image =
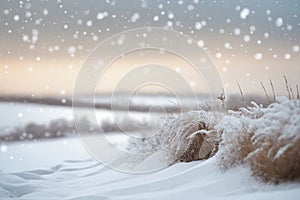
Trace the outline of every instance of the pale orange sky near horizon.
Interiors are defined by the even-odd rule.
[[[213,3],[186,1],[182,4],[162,2],[163,3],[149,2],[146,7],[142,1],[134,0],[129,4],[117,2],[113,5],[104,1],[101,3],[91,0],[84,3],[67,0],[60,2],[37,2],[21,6],[17,3],[4,1],[0,6],[1,39],[0,44],[0,95],[72,96],[77,76],[88,53],[103,40],[116,33],[138,27],[145,26],[167,27],[184,33],[204,45],[207,53],[215,65],[223,81],[225,92],[230,93],[238,93],[237,80],[246,93],[264,94],[260,84],[261,80],[266,86],[267,90],[271,92],[269,85],[269,79],[273,80],[277,95],[286,94],[283,75],[286,75],[292,88],[299,84],[300,65],[299,46],[300,29],[299,21],[300,11],[297,1],[275,3],[271,1],[259,2],[244,2],[238,1]],[[118,61],[109,73],[109,77],[101,87],[100,92],[111,91],[121,74],[132,68],[125,63],[132,63],[143,64],[138,57],[131,57],[124,63]],[[179,60],[172,59],[171,68],[180,67],[185,70],[190,71],[189,67]],[[200,92],[204,92],[200,82],[193,87],[197,87]],[[165,63],[168,57],[157,58],[160,62]],[[244,19],[242,13],[246,10],[250,11]],[[192,80],[196,77],[185,77]],[[143,59],[151,60],[151,56]],[[195,57],[199,56],[194,52]]]
[[[55,62],[55,66],[50,62],[45,61],[35,62],[25,61],[19,62],[10,62],[8,69],[3,68],[1,69],[0,90],[0,95],[14,95],[55,96],[68,96],[72,95],[76,79],[84,60],[80,60],[71,62],[67,61],[59,61]],[[244,62],[251,59],[244,57],[240,57],[236,59],[232,59],[230,67],[226,66],[223,62],[215,58],[213,60],[220,75],[223,81],[225,91],[228,93],[239,93],[236,82],[238,81],[246,93],[263,93],[262,89],[260,85],[260,81],[264,82],[267,88],[269,87],[269,78],[271,78],[274,83],[276,91],[280,94],[286,94],[286,90],[284,84],[283,75],[287,76],[292,87],[298,84],[298,75],[300,74],[300,70],[297,66],[292,70],[286,70],[285,67],[291,63],[284,60],[281,63],[264,61],[265,66],[269,67],[261,69],[261,66],[255,66],[258,62]],[[121,76],[119,75],[125,75],[132,67],[132,65],[124,66],[124,62],[120,61],[109,68],[113,68],[106,73],[107,77],[103,79],[99,86],[98,92],[108,92],[116,85]],[[169,65],[174,71],[177,66],[188,71],[192,71],[190,66],[189,66],[178,58],[177,63],[171,62],[173,64]],[[199,79],[186,76],[187,81],[193,81],[202,82]],[[201,83],[195,91],[203,92],[203,86],[199,87]],[[130,60],[138,64],[142,64],[142,62],[136,60]],[[295,65],[300,62],[299,58],[294,64]],[[14,67],[14,65],[18,65],[18,67]]]

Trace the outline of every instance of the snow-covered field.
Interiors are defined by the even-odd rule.
[[[8,145],[7,151],[0,153],[1,172],[0,177],[0,199],[16,198],[25,199],[84,199],[88,200],[111,199],[197,199],[205,198],[212,199],[297,199],[300,194],[300,184],[291,183],[274,186],[259,182],[253,179],[248,169],[241,167],[235,168],[225,172],[220,171],[215,158],[204,161],[199,161],[188,163],[179,163],[154,173],[144,174],[129,174],[116,171],[106,167],[92,159],[81,145],[78,138],[69,138],[66,140],[58,140],[35,143],[16,143]],[[9,158],[13,155],[13,159]]]
[[[200,199],[204,198],[211,199],[299,199],[300,192],[300,182],[287,182],[276,185],[260,181],[252,176],[253,172],[249,165],[243,165],[231,166],[225,171],[220,168],[220,155],[228,155],[223,161],[235,159],[236,151],[229,155],[225,153],[230,152],[230,146],[223,147],[221,143],[220,149],[217,155],[206,160],[175,164],[158,171],[152,173],[134,174],[117,171],[101,164],[89,155],[78,137],[65,138],[31,142],[0,143],[0,199],[18,198],[23,199],[67,199],[82,200],[115,199]],[[299,101],[289,101],[285,98],[280,98],[278,103],[264,109],[258,107],[230,113],[218,124],[231,129],[225,130],[219,127],[228,140],[236,141],[229,136],[236,130],[242,136],[246,134],[244,130],[254,131],[257,137],[266,132],[272,137],[274,131],[283,134],[279,139],[286,135],[286,139],[291,137],[298,140]],[[140,170],[154,168],[163,160],[165,155],[152,153],[147,159],[136,166]],[[119,134],[113,134],[108,136],[112,144],[125,146],[128,142],[126,138]],[[98,144],[102,149],[106,149],[106,154],[111,156],[110,147],[100,140]],[[286,149],[285,145],[277,150],[276,159],[284,155],[282,148]],[[120,165],[124,165],[128,160],[121,160]],[[256,155],[260,151],[253,151],[252,156]],[[166,130],[176,131],[176,128]],[[273,124],[272,128],[268,127]],[[175,124],[180,125],[180,122]]]
[[[5,113],[5,118],[3,115],[1,118],[0,127],[6,127],[24,124],[29,123],[27,122],[44,123],[49,122],[49,121],[54,119],[61,118],[72,119],[73,117],[72,110],[68,108],[60,106],[51,106],[35,104],[12,103],[0,102],[0,109],[1,113]]]

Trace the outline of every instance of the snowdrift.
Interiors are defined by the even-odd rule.
[[[278,183],[286,181],[299,180],[300,176],[300,100],[290,100],[285,97],[278,97],[276,102],[264,108],[252,101],[253,107],[242,108],[237,111],[220,112],[212,111],[193,111],[174,116],[170,116],[166,124],[154,137],[150,137],[143,140],[133,140],[129,147],[134,148],[141,152],[149,152],[149,155],[162,150],[166,152],[166,158],[170,163],[178,161],[188,162],[197,160],[208,159],[216,154],[219,166],[224,170],[240,165],[245,165],[251,169],[254,176],[268,182]]]
[[[10,171],[10,166],[2,163],[8,162],[1,153],[0,156],[1,170],[0,175],[0,199],[18,198],[23,199],[64,199],[71,200],[116,199],[203,199],[298,199],[300,192],[299,173],[299,159],[300,101],[279,97],[276,102],[265,109],[255,104],[253,107],[243,108],[238,111],[218,112],[192,111],[179,116],[175,114],[169,118],[167,123],[155,136],[141,140],[130,141],[127,148],[136,151],[148,152],[147,157],[138,157],[134,160],[129,158],[128,162],[139,161],[137,168],[156,166],[162,159],[176,163],[155,173],[137,174],[131,174],[119,172],[109,168],[93,160],[85,151],[77,138],[67,138],[65,143],[70,145],[66,148],[72,153],[66,158],[63,153],[55,154],[55,159],[66,160],[62,161],[56,160],[56,165],[49,159],[52,167],[38,167],[43,164],[38,162],[29,170]],[[46,161],[47,149],[54,149],[59,152],[61,140],[55,140],[30,144],[33,152],[28,151],[26,156],[23,148],[18,153],[28,158]],[[166,153],[157,159],[155,152],[163,149]],[[9,144],[7,154],[17,148],[15,144]],[[22,162],[25,170],[27,162]],[[71,152],[76,148],[76,153]],[[198,160],[193,162],[188,161]]]
[[[220,150],[217,155],[220,165],[225,169],[237,165],[244,164],[250,167],[254,175],[266,181],[270,181],[276,183],[286,181],[299,180],[300,176],[300,100],[290,100],[285,97],[279,97],[276,102],[266,108],[262,108],[254,103],[254,107],[246,109],[244,108],[236,112],[230,112],[229,115],[225,116],[217,126],[217,130],[221,135],[221,143]]]

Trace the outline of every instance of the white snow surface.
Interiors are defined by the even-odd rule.
[[[77,138],[69,138],[66,140],[59,140],[36,143],[31,144],[31,150],[23,150],[18,143],[8,145],[8,152],[0,154],[0,160],[2,172],[0,174],[0,199],[18,198],[23,199],[71,199],[75,200],[124,199],[197,199],[205,198],[214,199],[296,199],[300,194],[300,184],[292,183],[275,186],[262,183],[257,181],[252,178],[248,169],[240,167],[224,172],[220,171],[215,158],[204,161],[200,161],[188,163],[178,163],[169,167],[154,173],[142,174],[130,174],[116,171],[106,167],[92,159],[83,148]],[[21,161],[9,161],[4,154],[14,155],[15,154],[24,159]],[[49,151],[51,151],[54,156],[49,156]],[[52,162],[56,162],[55,166]]]
[[[252,177],[250,169],[245,165],[232,168],[223,172],[218,165],[217,155],[207,160],[187,163],[178,163],[152,173],[134,174],[120,172],[105,166],[91,157],[83,147],[78,138],[66,138],[47,141],[16,143],[10,143],[5,146],[6,151],[0,152],[0,199],[16,198],[21,199],[51,199],[84,200],[119,199],[127,200],[142,199],[203,199],[270,199],[298,199],[300,194],[300,183],[283,183],[276,185],[264,183]],[[270,134],[280,131],[283,138],[299,137],[299,100],[290,101],[285,98],[279,98],[277,103],[271,105],[267,108],[254,107],[235,112],[229,113],[215,128],[225,130],[225,135],[229,136],[230,132],[240,132],[245,128],[255,132],[255,135]],[[158,165],[167,155],[153,153],[136,167],[141,170]],[[119,144],[124,138],[114,135],[111,141]],[[276,156],[280,156],[288,147],[284,146]],[[269,123],[270,119],[273,123],[271,129]],[[121,165],[127,161],[119,161]],[[111,154],[108,148],[107,155]]]

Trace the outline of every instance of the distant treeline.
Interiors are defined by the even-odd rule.
[[[98,134],[104,132],[108,133],[111,132],[118,132],[122,131],[131,132],[143,129],[132,125],[132,123],[142,123],[140,120],[135,122],[131,119],[124,119],[117,123],[113,121],[109,120],[103,120],[100,126],[92,124],[87,118],[83,117],[77,122],[76,126],[74,120],[67,120],[63,118],[52,120],[47,124],[39,124],[34,122],[30,122],[22,126],[10,127],[3,130],[0,130],[2,134],[0,134],[0,142],[7,142],[29,140],[33,140],[48,139],[58,138],[76,135],[78,130],[81,134]],[[77,130],[76,129],[77,124]]]
[[[30,122],[23,126],[11,127],[7,128],[0,136],[0,141],[10,142],[11,141],[29,140],[46,139],[62,137],[64,137],[69,134],[74,134],[75,132],[75,126],[74,122],[66,120],[67,119],[60,119],[56,119],[51,121],[47,124],[39,124],[34,122]]]

